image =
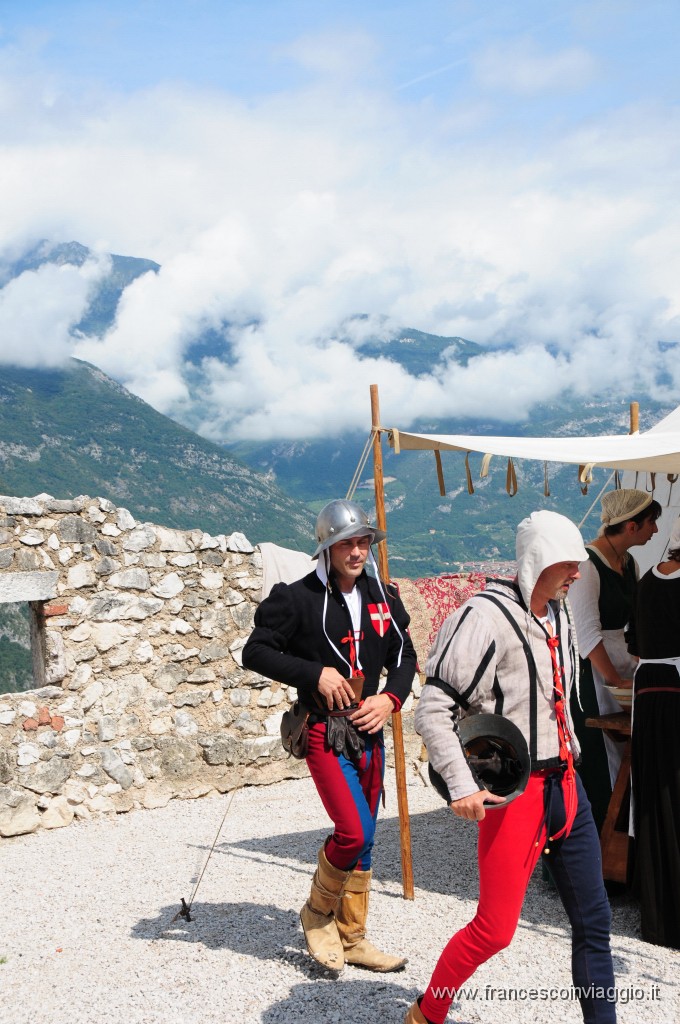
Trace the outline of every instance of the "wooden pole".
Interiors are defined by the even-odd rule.
[[[410,823],[406,783],[406,773],[401,712],[393,712],[392,717],[396,781],[400,830],[400,841],[403,893],[405,899],[414,900]],[[373,431],[374,483],[377,527],[382,530],[386,530],[386,523],[380,418],[378,385],[370,385],[372,423]],[[380,574],[385,583],[389,582],[389,572],[387,543],[384,539],[378,546],[378,563]]]
[[[630,403],[630,428],[629,433],[632,434],[639,431],[639,404],[636,400]]]

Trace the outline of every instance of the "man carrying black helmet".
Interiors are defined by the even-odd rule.
[[[572,628],[562,603],[586,553],[580,533],[571,521],[551,511],[540,511],[523,520],[517,531],[517,578],[513,581],[497,580],[458,609],[441,627],[425,667],[427,678],[416,714],[416,727],[426,743],[435,781],[456,816],[477,822],[480,896],[475,918],[452,937],[440,957],[426,991],[410,1008],[403,1024],[443,1024],[456,993],[478,966],[510,943],[515,932],[528,882],[540,855],[550,871],[570,921],[572,932],[572,975],[586,1023],[609,1024],[616,1020],[614,981],[610,944],[610,910],[602,879],[599,840],[588,801],[574,767],[578,754],[567,703],[576,668]],[[488,720],[487,743],[472,726],[476,718]],[[497,789],[495,780],[502,779],[506,788]]]
[[[382,728],[393,711],[398,711],[409,694],[416,669],[416,655],[407,631],[409,617],[394,589],[380,580],[370,544],[385,538],[385,533],[372,526],[364,509],[350,500],[334,500],[321,509],[316,524],[316,570],[293,584],[277,584],[255,612],[255,627],[243,651],[243,666],[296,689],[300,700],[310,710],[307,764],[324,806],[335,827],[320,851],[310,895],[300,914],[308,950],[321,965],[338,972],[346,962],[382,973],[402,969],[407,960],[383,953],[369,942],[365,933],[371,875],[371,855],[385,764]],[[386,686],[378,693],[381,670],[387,669]],[[369,576],[364,565],[368,562],[373,572]]]

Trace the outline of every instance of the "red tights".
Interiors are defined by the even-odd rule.
[[[478,851],[480,895],[476,914],[472,921],[454,935],[445,948],[440,957],[421,1003],[421,1011],[432,1024],[443,1024],[456,992],[483,962],[509,945],[515,933],[528,883],[545,843],[543,791],[545,779],[541,772],[531,776],[524,794],[504,808],[488,811],[483,821],[479,822]]]

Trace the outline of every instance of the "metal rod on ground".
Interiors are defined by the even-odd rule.
[[[218,830],[193,891],[190,899],[188,905],[183,897],[181,899],[181,908],[175,915],[172,920],[174,922],[180,917],[189,922],[192,921],[191,914],[191,909],[196,896],[204,874],[221,833],[235,795],[240,787],[237,787],[231,792],[229,800]]]
[[[403,894],[405,899],[414,900],[410,823],[406,783],[406,773],[401,712],[394,712],[392,716],[396,782],[400,828],[400,841]],[[374,483],[377,527],[382,530],[386,530],[386,522],[379,404],[378,385],[370,385],[372,424],[373,429]],[[385,582],[390,582],[387,543],[384,539],[378,546],[378,563],[381,576]]]

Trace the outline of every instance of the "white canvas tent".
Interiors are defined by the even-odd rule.
[[[680,511],[680,406],[652,428],[642,433],[636,430],[630,434],[574,437],[529,437],[419,434],[394,428],[388,428],[389,441],[396,453],[405,450],[433,450],[438,460],[441,451],[454,451],[483,454],[482,473],[486,474],[491,458],[498,456],[511,460],[526,459],[572,464],[581,467],[580,480],[587,482],[594,467],[623,471],[622,486],[650,490],[665,511],[658,523],[659,533],[650,543],[636,551],[636,559],[643,571],[662,557],[673,521]]]

